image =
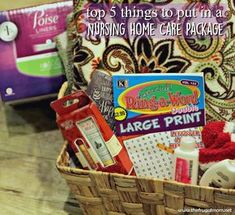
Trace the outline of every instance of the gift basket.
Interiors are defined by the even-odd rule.
[[[65,144],[57,161],[57,167],[63,177],[67,182],[71,190],[75,195],[84,213],[91,215],[108,214],[112,215],[137,214],[155,214],[185,214],[188,212],[198,214],[202,213],[205,211],[211,214],[215,214],[219,213],[230,214],[235,207],[235,189],[223,189],[204,187],[182,184],[183,183],[165,181],[144,177],[129,176],[121,174],[108,173],[84,170],[70,167]]]
[[[223,36],[185,38],[179,35],[175,38],[143,36],[125,37],[101,37],[102,32],[96,35],[87,34],[87,23],[94,23],[103,20],[105,11],[114,7],[107,8],[107,2],[100,1],[95,4],[83,1],[74,1],[74,13],[68,17],[68,29],[66,35],[60,35],[56,38],[62,60],[65,68],[67,81],[62,87],[57,100],[50,104],[57,114],[57,123],[66,141],[57,160],[57,168],[79,202],[84,214],[91,215],[107,214],[111,215],[138,214],[155,215],[160,214],[200,214],[204,213],[215,214],[232,214],[235,210],[235,124],[233,120],[235,110],[234,89],[234,56],[233,7],[228,2],[230,15],[226,17],[229,21],[223,29]],[[185,10],[200,10],[210,7],[210,2],[183,2]],[[158,7],[170,8],[175,1],[164,1],[156,3]],[[150,4],[137,3],[132,11],[138,6],[140,11],[149,11]],[[122,11],[125,15],[127,2],[113,2],[120,6],[115,13]],[[130,12],[131,23],[140,21]],[[170,19],[161,19],[161,23],[175,22]],[[212,7],[221,8],[223,3],[218,2]],[[118,17],[114,22],[119,23]]]

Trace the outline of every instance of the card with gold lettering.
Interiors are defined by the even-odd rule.
[[[144,134],[181,129],[196,127],[199,127],[205,125],[205,108],[204,83],[203,74],[198,74],[121,74],[113,75],[113,85],[116,127],[118,136],[124,136]]]

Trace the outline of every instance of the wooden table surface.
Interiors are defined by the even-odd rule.
[[[54,113],[50,110],[49,101],[44,101],[24,105],[12,106],[4,105],[0,104],[0,215],[83,215],[77,202],[72,194],[71,194],[65,181],[59,174],[55,166],[55,162],[63,143],[62,137],[55,124]],[[31,6],[46,3],[56,2],[61,0],[9,0],[11,1],[0,0],[0,11]]]
[[[55,166],[55,162],[58,154],[62,146],[63,141],[59,131],[58,131],[54,122],[54,115],[49,107],[49,101],[35,103],[17,106],[4,106],[0,104],[0,215],[42,215],[46,214],[55,215],[81,215],[82,213],[77,202],[69,190],[63,178],[59,174]]]

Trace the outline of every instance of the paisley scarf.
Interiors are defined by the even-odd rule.
[[[80,85],[87,85],[90,81],[92,74],[98,70],[108,74],[121,73],[203,73],[205,78],[206,106],[207,120],[223,120],[228,121],[232,120],[232,115],[235,111],[235,36],[234,32],[235,24],[235,7],[232,0],[227,0],[223,1],[228,7],[227,17],[228,23],[224,28],[225,36],[221,37],[217,36],[202,38],[198,37],[186,38],[178,36],[174,39],[165,37],[163,38],[137,36],[133,38],[99,38],[85,37],[80,36],[86,27],[83,20],[84,6],[87,1],[74,1],[74,2],[75,7],[72,24],[73,28],[70,32],[70,36],[73,40],[75,45],[73,50],[74,70],[74,77]],[[158,0],[154,4],[172,4],[175,0]],[[185,1],[185,7],[197,7],[200,3]],[[218,0],[216,4],[221,4],[222,0]]]

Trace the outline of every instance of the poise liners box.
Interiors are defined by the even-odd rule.
[[[13,10],[0,12],[0,66],[1,64],[0,73],[0,91],[3,101],[6,102],[30,98],[40,96],[45,96],[51,94],[57,93],[64,79],[62,74],[63,68],[56,50],[55,42],[53,40],[55,36],[65,31],[66,29],[66,17],[72,10],[72,1],[65,1],[63,2],[47,4],[38,6]]]

